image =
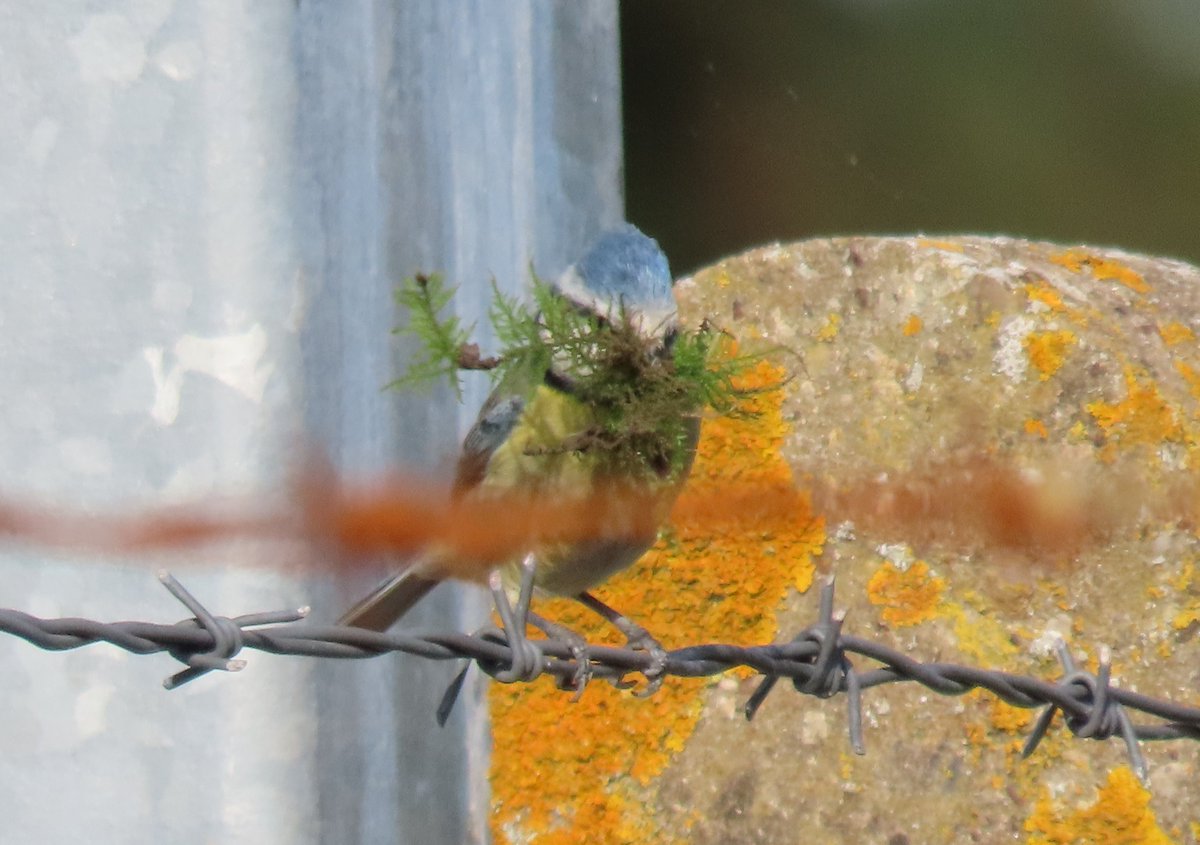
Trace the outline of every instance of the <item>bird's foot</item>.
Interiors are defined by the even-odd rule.
[[[571,701],[575,702],[580,699],[587,685],[593,677],[589,644],[583,636],[568,628],[531,612],[528,620],[549,638],[565,643],[569,648],[576,665],[575,672],[569,678],[558,676],[556,683],[559,689],[573,691]]]
[[[634,651],[645,651],[652,657],[650,665],[641,670],[647,681],[646,687],[634,693],[638,697],[649,697],[659,690],[665,678],[668,660],[668,654],[659,641],[644,628],[588,592],[583,592],[577,596],[577,600],[605,618],[626,637],[628,648]],[[631,688],[633,684],[624,680],[623,676],[613,681],[615,685],[623,689]]]
[[[668,655],[662,644],[644,628],[623,617],[626,627],[614,622],[627,637],[627,646],[630,650],[647,652],[652,662],[650,666],[641,671],[648,681],[645,687],[632,693],[637,697],[644,698],[650,697],[660,689],[666,676]]]

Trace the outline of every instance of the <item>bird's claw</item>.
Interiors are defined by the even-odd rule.
[[[589,648],[585,642],[570,644],[573,657],[577,665],[576,670],[568,683],[565,678],[558,681],[561,689],[572,689],[573,693],[570,701],[574,703],[580,700],[588,684],[593,676],[591,665]]]
[[[548,639],[559,641],[567,645],[576,664],[575,672],[568,678],[560,676],[556,678],[556,686],[561,690],[573,690],[572,703],[579,700],[594,674],[590,657],[590,646],[584,637],[571,629],[530,612],[529,621],[546,635]]]
[[[571,702],[577,702],[582,696],[593,675],[590,657],[590,649],[586,639],[569,629],[558,626],[552,636],[566,643],[570,649],[572,657],[576,664],[575,672],[569,678],[559,677],[556,683],[559,689],[573,691]]]
[[[659,641],[645,629],[631,624],[627,636],[627,647],[634,651],[645,651],[651,658],[652,664],[641,671],[647,682],[645,687],[632,693],[639,698],[647,698],[653,695],[661,688],[666,676],[668,654]],[[624,689],[635,686],[632,682],[627,682],[619,678],[617,686]]]

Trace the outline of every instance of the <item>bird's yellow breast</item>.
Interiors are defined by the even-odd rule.
[[[571,439],[593,427],[595,419],[589,408],[567,394],[542,385],[533,392],[512,432],[491,455],[475,495],[519,491],[544,496],[585,497],[593,491],[602,462],[593,450],[571,448]],[[537,550],[537,585],[548,592],[560,595],[574,595],[592,588],[637,559],[655,540],[651,535],[619,539],[610,538],[544,547]],[[515,562],[505,571],[505,581],[515,582],[516,566]]]
[[[580,451],[569,448],[569,439],[587,429],[594,421],[586,406],[569,395],[542,385],[536,388],[509,436],[490,456],[480,487],[490,491],[508,492],[519,491],[542,495],[566,494],[587,495],[591,486],[592,468],[597,461]]]

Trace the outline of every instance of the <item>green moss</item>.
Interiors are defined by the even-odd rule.
[[[397,301],[411,313],[406,328],[398,330],[418,337],[427,353],[391,386],[403,387],[424,384],[445,377],[459,390],[459,369],[486,369],[497,382],[516,386],[546,383],[571,395],[591,410],[594,424],[555,447],[567,451],[592,452],[600,461],[600,472],[610,477],[636,481],[678,476],[685,468],[694,442],[700,413],[707,407],[725,415],[736,413],[747,390],[734,386],[733,378],[762,356],[730,356],[726,336],[706,322],[696,329],[673,329],[667,342],[659,331],[640,332],[634,319],[624,309],[608,318],[581,311],[535,277],[532,289],[533,306],[495,290],[489,317],[501,347],[496,357],[482,358],[456,317],[441,316],[454,294],[438,276],[418,276],[407,280],[397,293]]]

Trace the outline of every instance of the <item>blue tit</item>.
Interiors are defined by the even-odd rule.
[[[505,376],[487,399],[463,444],[452,492],[454,500],[469,502],[472,498],[517,493],[541,497],[586,497],[601,482],[605,463],[597,448],[580,450],[569,445],[597,425],[599,408],[572,388],[572,378],[552,363],[545,373],[513,372]],[[549,286],[553,294],[564,298],[573,308],[603,324],[624,323],[652,355],[668,359],[679,327],[668,260],[656,242],[628,223],[601,235],[586,254]],[[534,549],[534,585],[545,594],[577,598],[627,632],[644,632],[587,592],[640,558],[656,539],[657,528],[633,536],[598,538]],[[342,617],[341,624],[383,631],[394,623],[443,579],[436,552],[430,552],[377,588]],[[699,430],[698,413],[682,421],[682,434],[668,445],[675,454],[644,457],[641,475],[652,478],[662,492],[660,517],[664,517],[691,464]],[[520,560],[504,565],[503,580],[509,588],[520,580]]]

